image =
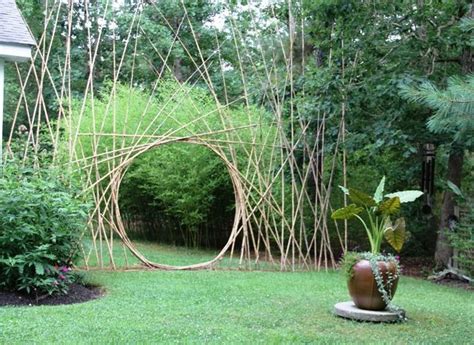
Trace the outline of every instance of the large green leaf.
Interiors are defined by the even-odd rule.
[[[373,197],[373,198],[377,204],[381,202],[383,199],[383,194],[385,182],[385,176],[383,176],[377,188]]]
[[[391,193],[384,196],[390,198],[399,197],[401,203],[413,202],[415,200],[422,195],[423,195],[423,192],[415,190],[410,190],[406,191],[402,191],[393,193]]]
[[[38,262],[34,262],[35,270],[36,274],[39,275],[43,275],[44,273],[44,268],[43,264]]]
[[[463,196],[461,191],[458,186],[449,180],[447,182],[448,187],[452,190],[451,191],[454,193],[458,196]]]
[[[349,195],[349,191],[346,187],[339,185],[339,187],[343,192],[344,194]]]
[[[377,204],[376,203],[372,197],[356,189],[350,188],[349,189],[349,197],[356,205],[368,207],[374,206]]]
[[[387,219],[386,226],[384,233],[385,238],[390,245],[398,252],[400,252],[404,244],[406,236],[406,229],[405,222],[404,218],[398,218],[393,226],[388,217]]]
[[[335,211],[331,214],[332,219],[349,219],[360,213],[363,209],[362,207],[358,207],[358,206],[354,204],[351,204],[346,207],[342,208],[341,208]]]
[[[385,215],[390,215],[394,214],[398,212],[400,208],[400,200],[398,196],[387,199],[380,204],[377,211]]]

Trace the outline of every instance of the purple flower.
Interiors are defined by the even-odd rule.
[[[63,280],[67,278],[62,274],[59,274],[58,278],[59,276],[59,279]]]
[[[400,261],[400,256],[397,255],[396,257],[395,255],[395,259],[398,261]]]

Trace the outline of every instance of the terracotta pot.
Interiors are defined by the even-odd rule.
[[[349,292],[355,304],[358,308],[370,310],[384,310],[387,306],[383,300],[381,294],[378,290],[374,275],[371,268],[370,262],[367,260],[361,260],[353,266],[353,276],[348,282]],[[389,271],[393,277],[397,272],[397,267],[395,263],[391,262],[387,263],[381,261],[377,263],[387,290],[388,273]],[[392,284],[392,286],[389,295],[394,296],[398,282],[398,275]]]

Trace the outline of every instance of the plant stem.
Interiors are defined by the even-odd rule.
[[[366,206],[366,211],[368,216],[372,231],[372,235],[373,241],[371,241],[371,251],[374,255],[375,254],[379,253],[380,249],[379,236],[378,232],[378,227],[374,222],[372,218],[370,210]]]
[[[372,253],[375,247],[374,244],[374,240],[370,230],[365,222],[361,217],[356,214],[354,214],[356,218],[357,217],[360,220],[364,227],[367,233],[372,250]]]

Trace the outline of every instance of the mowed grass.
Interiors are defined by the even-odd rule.
[[[399,324],[383,324],[361,323],[341,319],[332,315],[331,310],[336,302],[348,300],[344,277],[337,272],[276,272],[221,270],[203,271],[130,271],[126,272],[96,271],[87,273],[88,280],[105,288],[107,293],[103,298],[82,304],[58,306],[28,307],[0,307],[0,342],[6,344],[106,344],[207,343],[222,344],[235,343],[251,344],[306,343],[355,344],[359,343],[382,344],[432,343],[445,344],[472,344],[474,337],[474,301],[472,292],[433,284],[429,282],[406,277],[402,277],[394,302],[406,310],[409,318],[407,322]]]
[[[220,250],[208,250],[180,247],[164,244],[142,241],[133,241],[134,246],[148,259],[156,263],[178,266],[185,266],[210,261],[216,257]],[[91,239],[85,239],[83,242],[84,251],[88,257],[87,263],[87,267],[92,268],[110,268],[111,264],[109,251],[104,240],[101,245],[97,244],[95,248]],[[112,247],[113,252],[114,264],[117,269],[137,268],[141,266],[140,261],[129,252],[128,249],[124,249],[119,240],[116,240]],[[239,268],[240,254],[240,250],[236,249],[231,259],[229,250],[221,260],[216,263],[218,268],[230,268],[234,269]],[[262,256],[258,263],[253,262],[249,263],[244,261],[244,268],[248,268],[266,270],[280,270],[278,259],[272,264]],[[79,267],[86,268],[85,260],[81,260],[78,264]],[[102,253],[102,263],[100,260],[100,253]]]

